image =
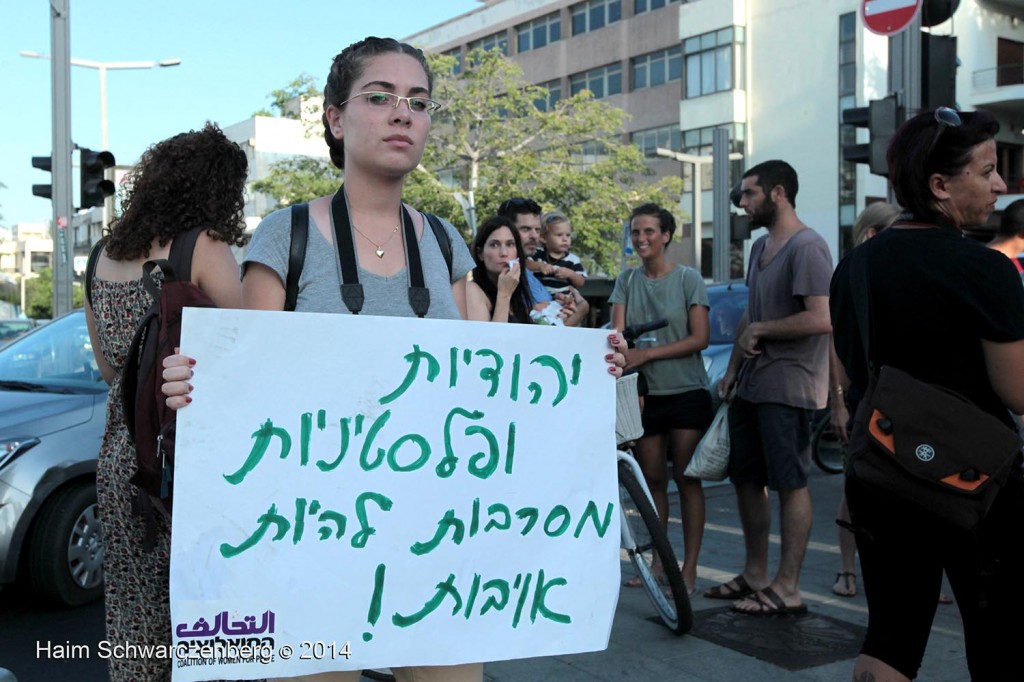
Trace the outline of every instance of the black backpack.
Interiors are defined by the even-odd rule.
[[[285,310],[294,312],[298,293],[298,283],[303,268],[308,235],[308,203],[302,203],[291,206],[291,224],[289,260],[286,283],[286,293]],[[450,236],[438,217],[429,213],[423,213],[434,234],[447,266],[450,280],[452,273],[452,246]],[[355,277],[345,276],[343,278],[346,284],[355,283]],[[419,267],[418,251],[416,249],[417,261],[413,268]],[[342,252],[351,254],[352,246]],[[351,264],[352,272],[355,271],[353,256]],[[353,306],[346,300],[349,309],[353,311]],[[343,260],[343,270],[346,264]],[[411,255],[414,249],[410,249]]]

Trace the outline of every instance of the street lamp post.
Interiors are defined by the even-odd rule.
[[[108,70],[149,69],[160,67],[162,68],[180,65],[181,59],[173,58],[157,61],[132,61],[102,62],[71,57],[70,65],[94,69],[98,70],[99,78],[100,110],[101,126],[101,150],[108,150],[107,100],[106,95],[106,75]],[[23,50],[18,53],[23,57],[43,59],[51,59],[49,55],[36,52]]]
[[[109,152],[108,137],[107,98],[106,79],[108,70],[148,69],[172,67],[181,64],[181,59],[173,58],[156,61],[126,61],[102,62],[91,60],[80,59],[72,57],[69,61],[71,65],[98,70],[99,80],[101,139],[101,150]],[[112,211],[112,196],[104,200],[102,222],[104,228],[109,222]],[[36,52],[23,50],[18,53],[23,57],[43,59],[52,59],[49,55]],[[113,181],[113,168],[105,170],[105,178]]]
[[[702,167],[707,164],[713,164],[714,156],[699,156],[678,152],[660,147],[655,149],[656,155],[674,159],[682,163],[689,163],[693,165],[693,209],[692,213],[694,248],[694,266],[700,273],[701,267],[702,247],[701,243],[703,230],[701,217],[702,189]],[[742,153],[734,152],[729,154],[729,160],[737,160],[743,158]]]

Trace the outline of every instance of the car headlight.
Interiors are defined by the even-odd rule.
[[[33,437],[26,437],[24,438],[12,438],[0,441],[0,471],[9,465],[23,454],[41,442],[39,438]]]

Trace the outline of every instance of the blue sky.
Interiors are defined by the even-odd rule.
[[[242,0],[70,0],[70,53],[75,58],[103,62],[181,59],[181,65],[157,70],[107,70],[108,145],[119,165],[134,163],[148,145],[182,131],[198,128],[208,119],[226,127],[270,106],[268,94],[305,72],[315,77],[321,87],[334,55],[347,45],[369,34],[402,38],[481,6],[477,0],[291,0],[285,1]],[[50,61],[19,56],[21,50],[50,54],[50,4],[45,0],[0,0],[0,82],[5,100],[0,108],[0,184],[0,226],[47,220],[52,216],[51,201],[32,196],[31,185],[50,183],[50,174],[31,167],[31,157],[51,154]],[[72,139],[81,146],[99,150],[101,145],[99,78],[96,69],[71,67]]]

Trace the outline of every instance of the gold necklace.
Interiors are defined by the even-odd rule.
[[[368,241],[376,247],[375,252],[378,258],[382,259],[385,253],[384,247],[388,244],[398,231],[401,225],[396,225],[389,237],[381,244],[376,243],[352,223],[352,227],[362,236]]]

